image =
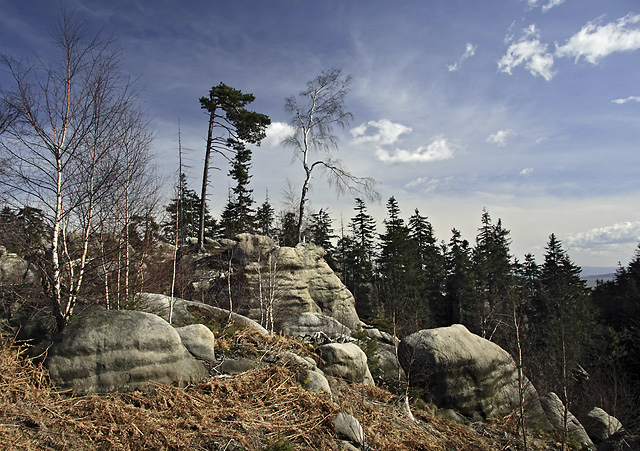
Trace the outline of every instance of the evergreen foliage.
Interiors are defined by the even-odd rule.
[[[162,235],[170,242],[174,242],[175,238],[176,224],[179,232],[179,243],[185,243],[187,239],[197,237],[200,211],[201,201],[197,193],[193,190],[188,188],[187,183],[186,176],[184,173],[179,175],[179,180],[177,188],[177,194],[165,207],[165,211],[169,214],[169,218],[162,225]],[[214,238],[217,234],[217,223],[210,215],[207,208],[205,211],[205,237]]]
[[[221,219],[220,223],[223,235],[228,238],[232,238],[236,235],[243,232],[252,233],[255,229],[255,213],[252,207],[254,201],[252,197],[252,190],[247,188],[251,177],[249,173],[252,152],[242,142],[234,142],[233,146],[235,151],[234,159],[231,163],[231,168],[228,174],[237,184],[232,188],[227,205],[221,215]]]

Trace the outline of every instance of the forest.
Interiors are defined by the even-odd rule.
[[[394,196],[386,201],[387,214],[379,231],[377,219],[368,213],[366,201],[376,198],[375,181],[354,175],[330,154],[338,148],[333,128],[344,126],[350,120],[344,101],[350,80],[337,69],[328,70],[309,82],[299,96],[284,100],[295,132],[285,143],[298,153],[305,178],[299,195],[291,195],[292,202],[276,210],[268,198],[257,206],[250,188],[252,149],[264,138],[269,116],[245,109],[256,98],[221,83],[200,99],[200,106],[209,118],[201,193],[190,188],[182,167],[176,169],[174,197],[163,200],[153,168],[153,135],[150,122],[136,99],[137,89],[119,67],[121,56],[110,41],[91,35],[84,24],[65,17],[55,35],[59,53],[50,63],[4,55],[1,62],[15,83],[0,92],[0,245],[30,262],[41,274],[42,290],[29,292],[13,289],[0,293],[3,313],[16,302],[50,308],[58,329],[64,328],[79,303],[94,302],[114,309],[131,307],[137,292],[153,289],[154,279],[149,273],[159,248],[169,253],[175,262],[188,252],[207,252],[207,244],[243,233],[267,234],[283,247],[308,242],[325,248],[327,261],[354,296],[361,320],[400,337],[422,329],[459,324],[507,349],[540,392],[555,391],[576,414],[585,406],[599,405],[631,428],[640,428],[640,246],[627,266],[620,266],[614,279],[588,289],[580,271],[554,233],[549,237],[541,265],[532,254],[520,260],[510,253],[510,230],[482,210],[474,243],[465,240],[456,228],[448,241],[438,239],[428,218],[417,209],[406,218]],[[338,231],[327,208],[309,212],[307,200],[312,171],[322,171],[336,188],[354,197],[353,218]],[[229,165],[230,188],[225,209],[215,218],[206,207],[210,154],[222,156]]]

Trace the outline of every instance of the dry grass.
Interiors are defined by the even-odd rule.
[[[336,385],[340,401],[338,406],[326,393],[316,394],[303,389],[299,383],[298,367],[280,364],[226,379],[211,379],[200,384],[183,388],[154,384],[145,392],[83,395],[79,396],[68,393],[58,393],[48,380],[45,369],[29,360],[7,337],[0,337],[0,449],[27,450],[264,450],[270,442],[285,438],[298,450],[339,450],[341,446],[333,432],[332,418],[339,411],[353,414],[365,427],[368,449],[375,450],[467,450],[485,451],[510,448],[467,427],[421,414],[419,423],[411,423],[393,404],[394,398],[389,392],[373,387],[361,387],[340,383]],[[247,345],[258,339],[242,335],[237,339]],[[277,346],[287,346],[279,339],[274,339]]]

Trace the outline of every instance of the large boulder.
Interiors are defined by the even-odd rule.
[[[405,370],[411,386],[421,389],[426,400],[433,402],[440,408],[453,409],[475,421],[505,416],[513,412],[519,405],[520,396],[518,372],[515,363],[509,354],[498,345],[469,332],[462,324],[453,326],[419,331],[401,340],[398,351],[400,363]],[[525,377],[522,381],[523,396],[529,423],[533,426],[541,428],[548,428],[548,423],[540,405],[536,390]]]
[[[320,367],[326,376],[339,377],[351,383],[363,383],[367,385],[375,385],[369,369],[367,365],[367,358],[364,352],[354,343],[331,343],[320,347],[320,355],[323,361]]]
[[[183,345],[179,335],[173,327],[156,315],[134,311],[108,311],[91,309],[73,318],[62,332],[55,336],[45,359],[52,381],[61,389],[71,389],[79,393],[98,392],[129,391],[143,388],[150,381],[167,384],[179,382],[196,382],[207,377],[208,373],[204,366],[192,357]]]
[[[565,411],[565,406],[556,393],[551,392],[540,397],[540,401],[545,412],[551,424],[557,431],[561,431],[565,430],[569,439],[576,442],[581,446],[590,449],[595,449],[594,444],[583,426],[570,411]]]
[[[622,428],[621,422],[616,418],[610,415],[605,411],[599,407],[595,407],[587,413],[586,417],[582,422],[587,433],[594,443],[598,444],[603,442]]]

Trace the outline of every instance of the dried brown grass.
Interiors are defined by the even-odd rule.
[[[146,392],[81,395],[57,392],[50,382],[45,369],[24,356],[24,351],[16,347],[11,339],[0,335],[0,449],[28,450],[264,450],[269,442],[285,438],[298,450],[336,450],[342,448],[333,432],[332,418],[339,410],[354,415],[366,430],[368,450],[457,450],[486,451],[505,448],[504,444],[483,436],[470,428],[422,414],[418,423],[409,422],[400,410],[394,407],[394,396],[380,388],[355,386],[340,382],[333,385],[339,393],[340,405],[333,402],[329,395],[312,393],[302,388],[298,381],[300,369],[290,364],[279,364],[226,379],[211,379],[197,385],[182,388],[152,383]],[[241,335],[235,339],[246,345],[265,345],[254,336]],[[278,347],[289,347],[281,338],[271,338]]]

